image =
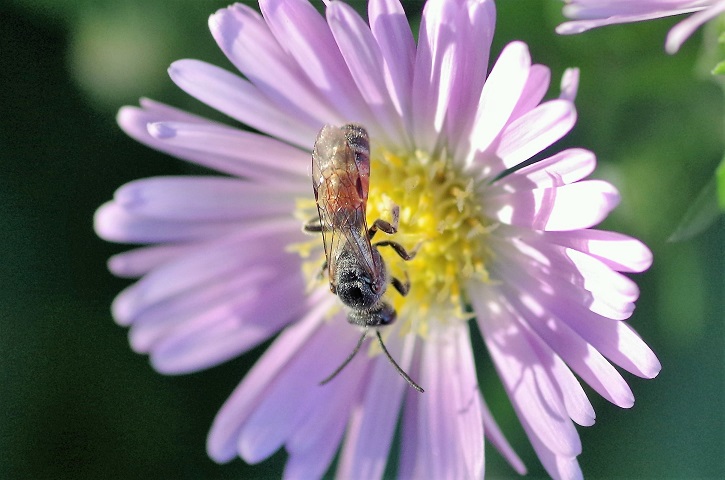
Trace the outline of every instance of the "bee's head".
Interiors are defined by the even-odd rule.
[[[348,312],[348,319],[349,323],[363,327],[378,327],[388,325],[394,322],[397,317],[397,313],[393,307],[385,302],[381,301],[370,310],[357,310],[353,309]]]

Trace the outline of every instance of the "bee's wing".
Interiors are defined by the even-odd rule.
[[[329,211],[330,206],[326,199],[317,196],[317,190],[315,190],[316,194],[318,211],[326,259],[329,280],[332,286],[334,281],[337,264],[335,260],[341,246],[340,241],[343,237],[339,229],[334,226],[333,221],[333,214]]]
[[[346,125],[342,129],[327,125],[320,132],[315,143],[312,158],[312,179],[321,227],[328,268],[330,282],[335,287],[334,283],[337,257],[341,248],[349,244],[360,264],[373,278],[378,269],[372,253],[365,216],[368,189],[369,161],[367,150],[367,132],[353,132],[363,137],[351,137],[350,128]],[[363,139],[365,151],[361,150],[360,143]]]
[[[377,273],[380,267],[377,263],[372,253],[372,247],[370,242],[366,220],[365,210],[366,206],[364,202],[353,211],[349,213],[347,220],[346,227],[339,230],[342,235],[357,259],[359,265],[363,267],[368,275],[371,279],[377,278]]]
[[[354,124],[347,124],[340,128],[345,136],[348,145],[354,155],[354,162],[357,174],[360,181],[360,192],[363,202],[367,202],[369,186],[370,164],[370,151],[368,134],[365,128],[360,125]],[[363,211],[365,212],[365,205]]]
[[[342,126],[341,130],[345,136],[346,142],[350,152],[347,160],[355,181],[355,191],[359,202],[348,224],[349,228],[343,230],[347,240],[360,265],[364,267],[371,278],[376,278],[376,272],[380,271],[380,266],[376,264],[372,251],[366,219],[366,210],[369,186],[370,162],[369,136],[365,128],[357,124],[347,124]]]

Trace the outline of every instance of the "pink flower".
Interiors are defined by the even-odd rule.
[[[177,374],[206,369],[239,355],[281,332],[220,410],[208,438],[208,454],[219,463],[239,457],[252,464],[263,460],[283,446],[287,452],[286,477],[319,478],[328,468],[341,445],[338,477],[381,478],[398,420],[402,415],[400,476],[404,478],[482,478],[484,471],[484,434],[521,474],[526,470],[493,420],[478,385],[468,324],[474,317],[518,416],[545,468],[555,478],[579,478],[580,441],[574,424],[593,425],[593,409],[574,373],[616,406],[631,407],[635,398],[614,364],[644,379],[656,376],[661,366],[652,352],[627,323],[639,293],[636,284],[619,272],[641,272],[650,266],[652,253],[640,242],[621,234],[593,229],[620,201],[616,189],[605,181],[585,179],[595,167],[595,154],[579,148],[541,154],[574,126],[578,71],[566,72],[560,97],[544,101],[550,80],[549,68],[532,63],[527,46],[517,41],[505,47],[487,76],[495,13],[493,1],[430,0],[425,7],[417,46],[398,0],[370,0],[368,25],[346,2],[330,1],[322,17],[307,0],[260,0],[262,16],[241,3],[215,13],[208,23],[219,46],[244,77],[200,61],[182,59],[170,67],[171,78],[190,95],[262,133],[245,132],[148,100],[119,111],[119,124],[132,138],[159,150],[227,175],[144,178],[125,185],[96,213],[95,229],[102,238],[117,242],[150,244],[110,258],[109,267],[116,276],[142,278],[119,294],[111,308],[117,323],[129,326],[132,349],[150,355],[153,366],[162,373]],[[426,391],[421,394],[408,387],[372,342],[329,384],[318,384],[349,355],[359,336],[325,280],[317,277],[324,256],[321,237],[302,234],[302,227],[316,212],[310,177],[311,148],[323,124],[362,123],[370,133],[371,167],[367,222],[386,216],[392,202],[400,207],[400,230],[391,238],[408,248],[420,245],[416,258],[405,263],[385,248],[379,249],[393,275],[411,278],[411,293],[405,298],[388,289],[385,299],[398,311],[397,322],[381,330],[391,355]]]
[[[671,29],[667,37],[665,48],[668,53],[676,53],[684,42],[702,25],[725,11],[725,0],[720,0],[565,0],[567,4],[564,8],[564,16],[577,20],[561,24],[556,31],[561,34],[571,34],[580,33],[596,27],[615,24],[635,22],[689,13],[695,13],[691,17],[682,21]]]

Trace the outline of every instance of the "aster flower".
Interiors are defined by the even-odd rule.
[[[567,4],[563,11],[565,16],[577,20],[561,24],[556,31],[561,34],[572,34],[579,33],[601,26],[642,21],[690,13],[695,13],[671,29],[667,37],[665,48],[668,53],[676,53],[684,42],[702,25],[725,11],[725,1],[721,0],[640,0],[636,1],[626,0],[565,0]]]
[[[548,67],[532,63],[526,44],[514,42],[505,47],[487,75],[495,18],[492,0],[431,0],[425,6],[417,45],[398,0],[370,0],[368,25],[347,3],[329,1],[322,16],[307,0],[260,0],[262,16],[241,3],[219,11],[208,21],[215,40],[243,77],[203,62],[183,59],[170,66],[170,77],[187,93],[261,133],[242,131],[148,100],[120,110],[117,121],[132,138],[159,150],[227,175],[146,178],[124,185],[95,215],[97,234],[113,242],[150,244],[110,258],[110,271],[119,276],[140,279],[118,295],[111,308],[116,322],[129,327],[132,349],[149,355],[153,366],[162,373],[179,374],[211,367],[243,353],[281,332],[223,406],[209,433],[207,449],[214,461],[227,462],[238,456],[251,464],[264,460],[283,446],[288,453],[285,476],[303,478],[321,477],[339,449],[338,477],[381,478],[398,420],[402,416],[399,476],[406,478],[482,477],[484,472],[484,434],[520,474],[526,471],[495,423],[478,386],[468,322],[476,322],[516,412],[544,467],[555,478],[579,478],[580,441],[574,424],[592,425],[595,414],[575,374],[608,400],[623,408],[633,406],[633,394],[613,364],[643,378],[655,377],[660,368],[657,358],[627,323],[639,291],[623,273],[648,269],[652,255],[641,242],[617,233],[593,229],[620,200],[616,189],[605,181],[585,180],[595,167],[594,154],[574,147],[551,155],[542,153],[574,126],[578,71],[566,71],[559,98],[543,101],[551,80]],[[408,387],[370,340],[340,375],[323,386],[318,383],[347,357],[360,337],[319,272],[324,257],[321,238],[304,235],[301,227],[317,214],[309,175],[312,144],[322,125],[363,124],[370,134],[371,160],[367,219],[385,218],[393,203],[400,207],[400,231],[390,238],[409,248],[420,245],[416,258],[406,263],[380,248],[392,275],[410,278],[412,286],[407,298],[388,292],[385,298],[398,312],[397,322],[381,330],[390,354],[426,391],[421,394]]]

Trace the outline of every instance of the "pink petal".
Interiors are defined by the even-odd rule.
[[[240,225],[236,223],[220,221],[203,222],[195,221],[190,222],[160,219],[138,216],[128,212],[115,202],[109,202],[98,208],[94,216],[94,229],[97,235],[106,240],[121,243],[149,243],[172,242],[188,242],[221,237],[239,230]]]
[[[234,235],[209,244],[207,248],[164,265],[146,275],[139,281],[122,292],[115,300],[112,309],[118,322],[130,322],[142,311],[158,302],[166,301],[172,297],[184,294],[218,278],[233,274],[241,268],[264,263],[271,253],[281,253],[289,242],[300,236],[299,224],[290,221],[284,222],[250,225],[246,229]]]
[[[347,67],[325,20],[307,0],[260,0],[260,8],[271,31],[278,41],[296,61],[308,78],[317,89],[340,113],[346,121],[358,122],[364,125],[374,125],[375,123]]]
[[[327,17],[330,28],[342,55],[362,96],[371,110],[377,121],[372,125],[367,126],[372,136],[383,139],[384,143],[402,144],[409,147],[407,140],[407,132],[403,125],[401,118],[394,108],[386,86],[383,56],[368,26],[352,7],[342,2],[334,2],[326,9]]]
[[[594,424],[596,416],[594,410],[585,393],[581,385],[567,365],[555,351],[542,344],[538,348],[544,352],[539,356],[551,361],[549,368],[553,383],[558,386],[566,412],[571,419],[578,424],[584,426],[590,426]]]
[[[224,463],[231,461],[237,454],[237,443],[242,425],[255,409],[259,405],[265,400],[265,394],[270,384],[318,331],[324,320],[325,315],[335,299],[328,295],[328,300],[316,304],[304,318],[287,328],[275,341],[245,377],[241,384],[237,387],[216,416],[207,440],[207,451],[210,457],[217,462]]]
[[[552,450],[560,455],[575,456],[581,452],[581,444],[577,433],[567,414],[556,386],[552,384],[545,367],[533,349],[532,340],[520,324],[516,314],[503,305],[500,296],[490,288],[480,288],[472,300],[478,323],[491,356],[521,422],[530,428],[534,435]]]
[[[370,0],[368,4],[368,15],[372,33],[379,46],[382,57],[385,80],[392,104],[404,122],[409,122],[411,108],[410,87],[412,83],[414,63],[416,55],[416,48],[414,39],[404,11],[398,0]],[[410,130],[410,125],[406,124],[406,130]]]
[[[149,135],[166,148],[170,147],[189,156],[202,156],[213,159],[214,164],[221,163],[235,175],[262,183],[280,185],[295,184],[299,187],[308,183],[308,175],[306,170],[309,166],[310,150],[301,150],[269,137],[216,124],[195,124],[184,122],[156,122],[147,124]]]
[[[634,281],[625,276],[611,270],[607,265],[595,258],[575,250],[566,250],[565,254],[575,269],[581,274],[583,281],[583,285],[588,291],[597,292],[607,289],[612,297],[617,297],[622,302],[634,302],[639,296],[639,289]]]
[[[449,368],[457,374],[458,378],[452,379],[447,389],[455,397],[448,413],[458,413],[454,418],[456,423],[457,435],[463,459],[466,476],[470,478],[483,478],[485,468],[483,418],[479,384],[475,368],[474,357],[468,326],[462,323],[460,332],[454,334],[456,357]]]
[[[321,478],[329,466],[338,450],[349,419],[350,409],[358,400],[363,383],[354,384],[358,377],[353,372],[353,376],[346,376],[344,382],[340,382],[332,388],[331,384],[322,389],[329,393],[323,398],[321,392],[310,401],[316,401],[317,408],[311,411],[293,433],[285,445],[289,455],[284,470],[284,478],[298,479]]]
[[[511,273],[503,273],[508,282],[515,285],[523,291],[536,292],[536,301],[565,323],[584,340],[616,364],[636,375],[646,378],[651,378],[657,375],[661,367],[653,352],[630,327],[623,322],[616,322],[588,310],[595,307],[595,303],[577,301],[574,295],[566,291],[570,282],[550,282],[544,276],[537,280],[539,274],[529,265],[522,263],[519,272],[515,271],[517,263],[514,257],[507,258],[502,257],[496,262],[495,269],[503,272],[506,269],[513,269]],[[608,303],[616,306],[616,299],[607,299],[606,290],[602,290],[600,304]],[[556,269],[561,270],[563,265],[558,265]],[[618,318],[627,314],[625,310]],[[622,308],[613,306],[613,310]]]
[[[550,69],[543,65],[535,64],[530,66],[529,74],[521,95],[511,115],[510,120],[513,120],[532,110],[540,104],[549,88],[551,73]]]
[[[525,475],[527,470],[524,464],[507,441],[500,428],[493,417],[483,397],[481,395],[481,402],[485,436],[519,475]]]
[[[451,86],[451,95],[447,111],[446,130],[449,146],[454,150],[451,154],[455,156],[457,149],[461,152],[469,147],[468,142],[473,121],[478,106],[470,100],[479,98],[486,79],[491,44],[495,27],[496,14],[494,1],[485,0],[473,2],[463,2],[454,20],[453,28],[456,33],[456,47],[453,51],[453,63],[460,66],[456,70]],[[462,139],[463,144],[458,146]]]
[[[188,331],[176,332],[174,336],[158,342],[150,352],[151,362],[154,369],[163,374],[170,375],[186,374],[203,370],[228,361],[250,350],[270,338],[291,321],[261,325],[257,324],[253,325],[239,326],[236,317],[221,319],[214,319],[213,325],[205,325],[212,322],[200,322],[204,325],[189,325]]]
[[[418,419],[409,418],[418,424],[412,432],[404,430],[404,439],[414,441],[417,449],[415,457],[401,460],[401,474],[402,478],[481,478],[484,472],[483,423],[482,409],[467,324],[452,323],[439,330],[430,332],[424,344],[420,367],[421,383],[427,391],[419,398],[409,397],[409,401],[418,405],[413,410]]]
[[[276,451],[291,437],[296,434],[297,427],[304,423],[308,414],[321,409],[331,415],[337,415],[348,419],[352,405],[348,405],[340,411],[331,412],[323,399],[331,397],[341,386],[354,387],[353,379],[359,380],[366,369],[368,361],[364,356],[356,357],[345,370],[343,379],[336,384],[321,386],[315,374],[322,376],[324,372],[316,372],[320,369],[322,357],[347,355],[353,348],[357,339],[356,331],[345,323],[340,317],[335,322],[321,328],[276,376],[266,389],[263,402],[259,404],[242,426],[238,438],[238,450],[241,457],[249,463],[256,463],[270,456]]]
[[[295,292],[287,302],[282,301],[287,310],[290,302],[296,301],[300,305],[287,315],[276,303],[267,306],[264,302],[279,291],[264,291],[274,287],[275,282],[285,282],[279,293],[286,297],[289,285],[299,286],[301,282],[296,276],[281,278],[286,271],[275,265],[240,268],[226,276],[220,276],[183,295],[177,295],[156,303],[138,312],[133,318],[133,323],[129,335],[132,348],[139,353],[147,353],[160,341],[170,337],[181,336],[184,331],[199,329],[193,325],[210,326],[217,322],[221,323],[230,317],[237,317],[239,327],[246,327],[252,324],[267,321],[262,319],[266,317],[275,317],[275,323],[279,313],[288,316],[295,315],[303,303],[302,292]],[[286,268],[292,265],[281,265]]]
[[[586,229],[588,230],[576,230],[568,232],[545,232],[546,240],[551,242],[589,254],[605,263],[614,270],[625,272],[642,272],[651,266],[653,256],[651,251],[641,242],[633,238],[614,232]]]
[[[579,68],[567,68],[562,76],[561,83],[561,92],[559,98],[567,101],[574,102],[578,93],[579,81]]]
[[[265,97],[253,84],[232,73],[213,65],[196,60],[181,60],[173,63],[169,68],[169,75],[176,84],[187,93],[213,108],[235,119],[260,131],[289,143],[306,148],[311,148],[311,139],[314,139],[321,125],[307,121],[296,119]]]
[[[303,293],[304,283],[296,276],[291,278],[273,278],[266,282],[248,288],[232,300],[209,306],[206,310],[173,323],[169,321],[154,323],[150,331],[145,327],[147,323],[139,320],[134,324],[131,337],[132,342],[144,342],[150,349],[151,360],[155,369],[166,374],[179,374],[201,370],[224,362],[245,352],[271,337],[302,313],[305,304]]]
[[[220,48],[234,65],[268,98],[274,102],[282,110],[304,122],[321,126],[325,123],[343,123],[344,119],[333,107],[329,105],[323,95],[312,85],[294,59],[288,55],[273,36],[261,15],[251,7],[243,4],[236,4],[220,10],[209,18],[209,27]]]
[[[520,99],[528,80],[531,66],[531,60],[527,45],[521,42],[512,42],[504,48],[489,75],[482,90],[471,134],[470,142],[472,151],[486,151],[499,136],[506,125]]]
[[[538,457],[548,474],[555,480],[583,480],[583,474],[575,456],[569,455],[563,455],[551,450],[547,444],[541,439],[535,436],[532,430],[528,425],[524,424],[524,429]]]
[[[418,419],[421,409],[421,400],[420,393],[412,390],[408,390],[404,401],[404,405],[402,413],[402,437],[405,441],[401,442],[400,460],[398,470],[398,476],[405,479],[412,478],[419,462],[421,462],[421,457],[428,452],[423,433],[420,429]],[[412,362],[408,374],[413,378],[420,379],[421,375],[422,342],[421,339],[416,339]]]
[[[564,15],[570,18],[589,18],[591,19],[578,20],[562,23],[556,28],[556,32],[564,35],[581,33],[594,28],[610,25],[637,22],[694,12],[708,7],[701,7],[678,9],[665,9],[648,13],[639,12],[616,14],[614,12],[608,13],[587,12],[586,7],[581,10],[587,14],[585,16],[579,13],[574,6],[568,6],[564,8]]]
[[[525,227],[536,230],[559,231],[587,228],[597,224],[603,220],[619,201],[618,191],[608,182],[597,180],[590,180],[552,188],[536,188],[532,190],[498,195],[487,196],[484,200],[484,211],[488,216],[506,224]]]
[[[501,141],[495,153],[503,160],[503,165],[507,168],[513,167],[532,157],[557,141],[569,132],[576,122],[576,111],[572,103],[564,100],[553,100],[540,105],[507,125],[501,136]]]
[[[579,322],[575,324],[570,319],[570,324],[578,333],[611,361],[633,374],[647,379],[656,377],[661,369],[661,365],[654,353],[634,330],[627,323],[621,322],[607,323],[601,325]]]
[[[497,257],[492,265],[498,270],[499,274],[518,285],[528,285],[532,291],[555,295],[561,303],[569,308],[578,308],[587,309],[610,319],[623,320],[629,317],[634,309],[634,304],[639,292],[635,283],[625,277],[616,275],[601,264],[594,268],[581,269],[571,258],[575,257],[579,263],[585,255],[575,251],[548,245],[535,238],[518,238],[514,236],[502,236],[502,238],[491,238],[496,245]],[[600,274],[612,279],[613,284],[601,280]],[[596,266],[595,258],[590,258],[589,262]],[[506,232],[502,228],[501,235]]]
[[[524,289],[504,288],[509,303],[518,311],[533,330],[558,356],[604,398],[625,409],[633,406],[634,398],[630,388],[613,366],[593,347],[585,341],[565,323],[545,309],[539,302],[541,295],[527,294]],[[590,425],[594,423],[594,411],[578,385],[573,384],[577,380],[570,378],[564,378],[570,387],[561,389],[567,394],[576,393],[577,397],[572,398],[575,406],[566,408],[572,419],[581,425]],[[556,298],[547,297],[545,302],[556,302]]]
[[[550,157],[541,160],[520,169],[493,182],[491,188],[486,192],[492,195],[500,193],[529,190],[545,187],[557,187],[573,183],[586,177],[593,172],[596,165],[596,158],[592,152],[582,149],[572,148],[560,152]]]
[[[372,371],[366,382],[362,403],[353,413],[342,450],[337,472],[338,478],[382,478],[385,468],[396,427],[404,391],[410,388],[389,363],[383,355],[379,353],[371,363]],[[405,372],[409,369],[415,343],[415,337],[412,333],[401,339],[397,328],[387,335],[386,346],[393,357]]]
[[[528,310],[519,303],[512,303],[518,301],[518,297],[509,295],[507,299],[508,303],[507,308],[520,318],[519,327],[525,332],[533,353],[537,356],[541,364],[545,365],[552,385],[558,393],[568,416],[580,425],[589,426],[594,424],[595,413],[581,385],[561,357],[532,330],[526,316]]]
[[[428,151],[433,151],[442,130],[450,95],[452,91],[451,83],[460,65],[453,64],[456,35],[452,28],[457,12],[455,2],[434,0],[426,3],[421,21],[412,88],[412,128],[416,147]]]
[[[155,119],[154,121],[165,120],[192,123],[209,124],[207,123],[218,124],[202,117],[177,108],[148,98],[142,97],[139,102],[141,112]],[[146,129],[145,125],[150,121],[138,122],[144,131]],[[139,109],[136,107],[122,107],[120,111],[127,109]]]
[[[581,446],[578,436],[571,423],[562,413],[557,401],[552,402],[556,395],[546,391],[554,386],[548,386],[548,377],[540,368],[540,359],[535,353],[535,346],[525,332],[517,328],[515,318],[508,308],[500,303],[500,297],[485,287],[479,290],[480,295],[473,297],[474,308],[478,315],[478,320],[496,367],[513,403],[514,408],[538,456],[552,478],[581,478],[581,471],[575,458],[581,451]]]
[[[268,186],[237,179],[221,177],[186,176],[182,177],[154,177],[133,181],[119,188],[114,195],[115,202],[127,212],[132,215],[168,220],[210,222],[208,221],[227,221],[248,220],[287,216],[294,210],[296,197],[304,195],[298,189],[292,190],[281,186],[273,191]]]
[[[350,422],[350,416],[354,413],[353,409],[357,407],[365,390],[371,362],[363,353],[336,378],[324,386],[318,385],[319,381],[338,365],[333,365],[337,360],[348,356],[359,336],[359,332],[344,321],[341,314],[328,321],[326,328],[331,329],[341,338],[345,340],[333,346],[327,345],[321,351],[324,356],[319,364],[306,374],[315,380],[315,387],[310,387],[309,394],[305,401],[304,412],[297,413],[299,424],[287,441],[286,448],[290,455],[298,455],[302,458],[316,456],[317,448],[322,445],[333,444],[325,447],[335,454],[339,448],[343,430]],[[336,432],[339,427],[340,433],[336,442],[328,438],[330,430]],[[334,353],[334,359],[329,356],[330,350]],[[325,364],[325,370],[321,370],[321,364]]]
[[[203,248],[202,243],[194,243],[192,244],[164,244],[147,247],[143,247],[127,251],[110,257],[108,261],[108,268],[113,275],[124,278],[137,278],[166,263],[177,259],[193,252],[199,248]]]
[[[709,8],[693,15],[679,23],[671,29],[667,36],[665,48],[668,53],[672,54],[677,52],[686,39],[690,37],[698,28],[708,21],[716,17],[725,11],[725,1],[718,1]]]
[[[185,160],[232,175],[245,176],[254,170],[243,163],[245,157],[241,156],[239,152],[231,158],[222,158],[198,150],[201,146],[197,143],[193,145],[197,150],[190,150],[186,148],[180,148],[170,143],[164,138],[158,138],[150,134],[148,130],[149,124],[165,121],[172,122],[182,122],[187,124],[208,125],[220,125],[204,119],[147,99],[141,99],[142,108],[132,107],[124,107],[120,109],[117,118],[118,124],[128,135],[143,144],[181,159]]]
[[[568,0],[563,9],[563,14],[569,18],[593,19],[619,15],[633,16],[644,14],[652,14],[670,12],[670,16],[682,13],[687,13],[691,10],[699,10],[708,7],[696,7],[701,5],[709,3],[713,0],[642,0],[635,2],[628,0]],[[677,9],[674,7],[682,7]]]

